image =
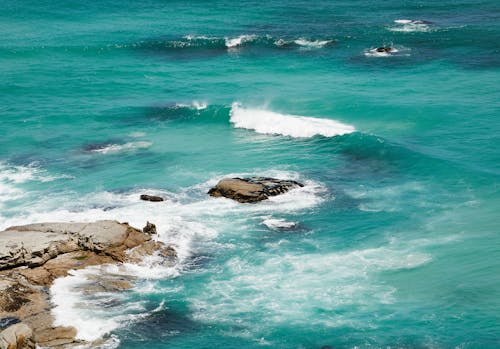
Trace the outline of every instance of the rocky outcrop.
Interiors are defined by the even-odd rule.
[[[149,234],[157,234],[157,232],[156,225],[148,221],[143,229],[143,232]]]
[[[164,201],[164,198],[157,196],[149,195],[145,194],[141,194],[143,195],[140,195],[140,199],[145,201],[158,202]]]
[[[390,47],[378,47],[377,49],[376,47],[376,52],[383,53],[390,53],[394,51],[394,49]]]
[[[21,323],[16,324],[11,326],[0,332],[0,349],[35,349],[35,343],[32,329],[25,324]]]
[[[253,203],[268,199],[270,197],[285,193],[294,188],[303,187],[303,184],[292,180],[282,180],[264,177],[252,177],[250,178],[229,178],[223,179],[214,187],[209,190],[208,194],[214,197],[225,197],[244,203]]]
[[[140,231],[125,224],[121,224],[115,221],[100,221],[93,223],[47,223],[33,224],[17,227],[12,227],[0,233],[0,270],[12,268],[25,265],[32,268],[42,265],[61,254],[77,251],[90,251],[109,255],[116,259],[124,259],[123,253],[125,249],[133,247],[151,239],[150,235],[144,234]]]
[[[161,257],[167,263],[175,263],[176,257],[174,248],[157,241],[153,241],[150,235],[157,231],[155,225],[148,222],[143,232],[126,224],[113,221],[99,221],[92,223],[43,223],[12,227],[0,232],[0,332],[0,348],[34,348],[35,343],[43,347],[56,348],[75,344],[76,330],[71,327],[53,326],[53,321],[48,289],[56,278],[66,276],[70,270],[79,269],[94,265],[124,262],[139,262],[146,256],[155,254]],[[134,279],[116,275],[104,275],[93,280],[86,286],[89,292],[110,292],[128,289],[133,285]]]

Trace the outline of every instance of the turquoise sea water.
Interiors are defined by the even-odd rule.
[[[0,228],[37,221],[88,221],[113,218],[140,227],[148,220],[157,224],[160,240],[174,244],[179,253],[179,265],[170,269],[155,262],[108,271],[137,276],[137,287],[121,294],[86,295],[74,286],[85,281],[84,272],[62,281],[52,289],[60,323],[76,326],[82,339],[106,338],[105,347],[134,348],[324,348],[500,348],[500,114],[500,8],[497,1],[307,1],[228,2],[132,1],[67,2],[5,0],[0,17]],[[223,176],[261,175],[298,179],[306,187],[253,206],[208,197],[205,192]],[[162,203],[140,202],[138,196],[145,192],[170,198]],[[399,52],[386,56],[375,55],[369,50],[383,45],[395,47]],[[425,20],[431,23],[409,23],[396,20]]]

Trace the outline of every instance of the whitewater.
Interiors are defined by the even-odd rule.
[[[346,1],[238,3],[105,1],[87,3],[13,0],[3,6],[0,19],[0,229],[37,222],[90,222],[106,218],[141,228],[149,221],[157,226],[156,240],[172,246],[178,252],[177,264],[167,266],[158,254],[141,262],[98,266],[70,272],[46,290],[51,299],[55,324],[73,326],[80,340],[97,342],[83,347],[131,349],[152,348],[434,348],[492,349],[500,347],[499,178],[499,71],[497,3],[492,0],[451,2]],[[213,198],[206,193],[222,178],[262,176],[297,181],[305,186],[252,205],[223,198]],[[86,292],[97,280],[119,276],[134,286],[122,292]],[[162,203],[139,200],[142,194],[162,196]]]

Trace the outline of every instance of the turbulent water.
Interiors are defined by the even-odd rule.
[[[157,224],[160,240],[175,245],[180,261],[174,268],[161,267],[151,259],[139,265],[91,268],[57,281],[51,290],[56,323],[75,326],[82,340],[106,339],[102,347],[135,348],[500,348],[500,92],[500,8],[496,0],[424,1],[244,1],[82,1],[4,0],[0,17],[0,228],[32,222],[116,219],[142,228],[148,220]],[[305,187],[254,205],[206,196],[206,191],[223,176],[261,175],[302,181]],[[103,272],[121,273],[138,277],[135,289],[117,294],[82,294],[77,287]],[[167,196],[166,202],[154,203],[138,200],[141,193]],[[379,46],[393,47],[392,52],[377,52]]]

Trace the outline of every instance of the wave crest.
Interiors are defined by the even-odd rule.
[[[250,129],[262,134],[273,134],[293,137],[296,138],[309,138],[318,135],[326,137],[333,137],[355,132],[355,127],[334,120],[292,115],[282,114],[270,111],[259,109],[250,109],[242,108],[239,103],[235,102],[232,106],[230,113],[230,120],[236,128]]]

